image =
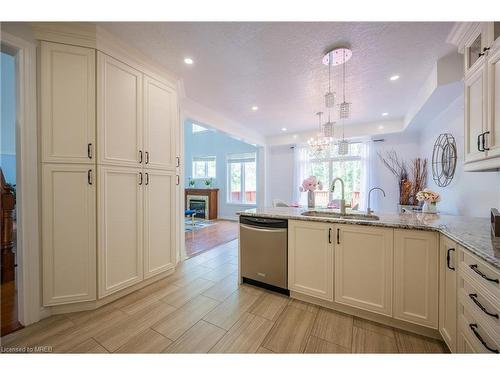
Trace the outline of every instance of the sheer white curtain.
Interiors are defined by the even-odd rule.
[[[295,146],[294,151],[294,173],[293,184],[294,182],[293,191],[293,199],[294,203],[298,203],[300,205],[307,205],[307,194],[299,192],[299,187],[304,179],[308,177],[309,165],[310,160],[307,146]]]

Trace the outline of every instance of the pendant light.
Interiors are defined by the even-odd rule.
[[[343,101],[339,105],[339,117],[342,122],[342,139],[337,143],[338,149],[338,155],[347,155],[349,152],[349,142],[345,138],[344,127],[345,129],[345,120],[349,119],[350,115],[351,107],[351,103],[346,101],[346,94],[345,96],[346,88],[345,80],[346,72],[345,74],[346,66],[346,49],[343,49],[343,60],[342,64],[343,72]],[[352,57],[352,52],[350,54]]]
[[[333,58],[328,58],[328,91],[325,95],[325,107],[328,108],[328,120],[323,126],[323,136],[327,138],[334,139],[334,128],[335,122],[331,122],[331,108],[333,108],[335,104],[335,93],[331,90],[332,85],[331,70],[333,62]]]

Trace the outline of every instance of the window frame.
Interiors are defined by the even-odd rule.
[[[217,158],[214,154],[214,156],[210,155],[211,156],[193,156],[192,159],[192,179],[195,180],[205,180],[210,178],[215,179],[217,174]],[[195,166],[195,162],[204,162],[204,177],[199,177],[195,176],[195,172],[196,170]],[[208,172],[209,170],[208,164],[209,160],[214,162],[214,166],[215,174],[214,176],[209,176]]]
[[[249,160],[244,160],[245,158],[231,158],[231,157],[239,154],[229,154],[226,161],[227,167],[227,186],[226,203],[230,205],[251,206],[256,206],[257,202],[257,153],[247,153],[253,155],[253,158],[246,158]],[[250,202],[246,201],[246,192],[245,188],[246,172],[246,164],[251,163],[251,162],[255,163],[255,187],[256,185],[255,194],[256,192],[255,202]],[[240,195],[243,199],[240,201],[235,201],[231,200],[231,164],[239,164],[241,178],[240,185]]]

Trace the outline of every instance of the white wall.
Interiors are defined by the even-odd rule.
[[[298,187],[294,185],[293,176],[294,154],[294,150],[289,146],[273,146],[269,148],[269,156],[268,161],[269,165],[268,179],[269,199],[271,204],[273,199],[279,199],[291,203],[293,199],[293,189],[298,189]]]
[[[440,133],[450,133],[455,137],[458,151],[456,174],[449,186],[441,188],[433,181],[429,163],[429,181],[428,186],[441,194],[442,199],[438,206],[440,212],[456,215],[462,215],[476,217],[488,217],[491,207],[500,207],[500,172],[463,172],[464,144],[463,118],[464,108],[463,95],[456,100],[437,117],[420,131],[420,138],[419,142],[421,155],[431,160],[434,143]]]

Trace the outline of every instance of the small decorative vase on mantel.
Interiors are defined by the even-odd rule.
[[[315,206],[315,193],[312,191],[308,191],[308,208],[314,208]]]

